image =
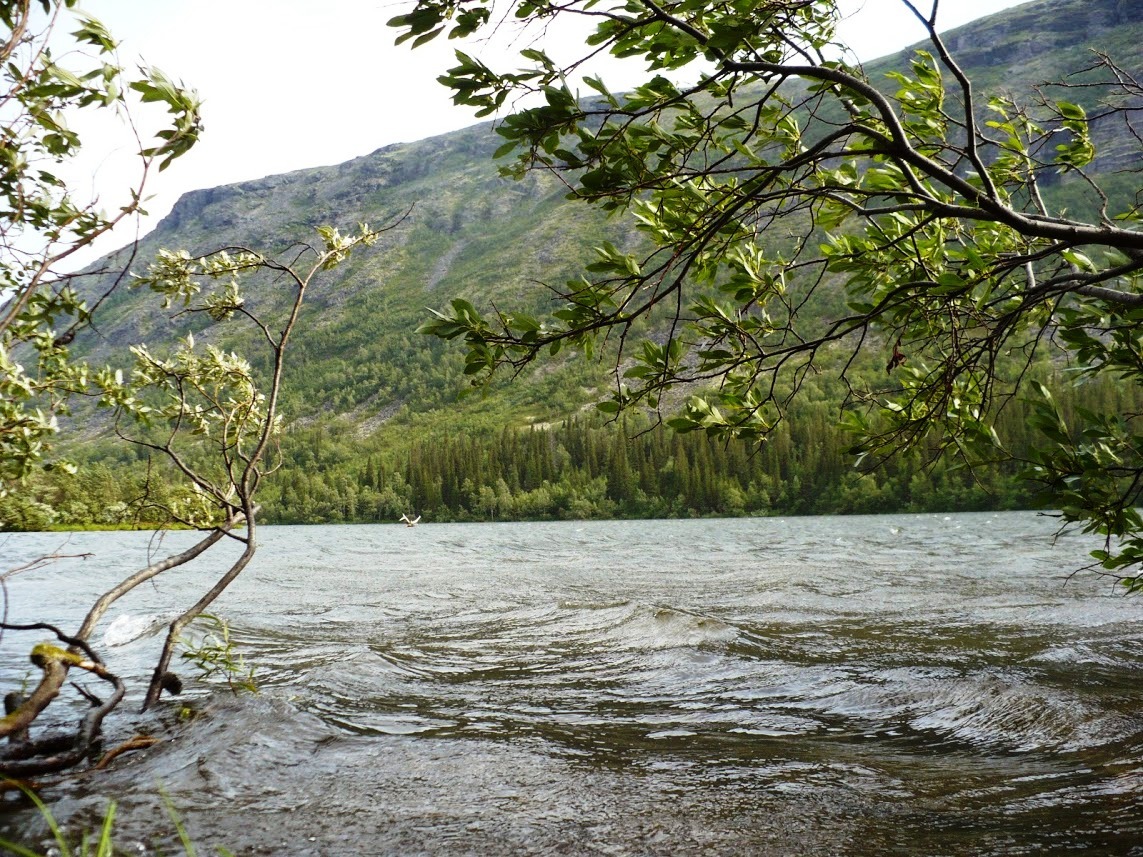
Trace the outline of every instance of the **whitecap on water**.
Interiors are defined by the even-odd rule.
[[[907,725],[908,729],[974,745],[1001,748],[1008,752],[1072,752],[1115,741],[1130,733],[1133,726],[1121,715],[1089,705],[1081,696],[1059,688],[1036,684],[1014,671],[990,669],[961,675],[907,670],[882,670],[827,698],[823,711],[878,722],[883,729],[895,723]]]
[[[669,729],[648,733],[647,738],[653,740],[661,740],[665,739],[694,737],[698,734],[692,730],[684,729]]]
[[[179,615],[176,611],[163,613],[136,615],[126,614],[117,617],[108,627],[103,636],[103,646],[108,647],[118,647],[144,637],[153,636],[171,623]]]
[[[630,615],[611,630],[608,636],[625,648],[644,649],[660,649],[697,647],[706,644],[731,642],[739,638],[739,629],[721,620],[672,608],[647,605],[638,605]]]

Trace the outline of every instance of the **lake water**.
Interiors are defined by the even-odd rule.
[[[122,639],[192,601],[223,560],[174,573],[117,605],[95,637],[110,667],[133,680],[132,695],[108,724],[108,745],[141,731],[163,736],[162,744],[120,757],[108,771],[45,792],[55,815],[69,826],[97,826],[109,795],[119,801],[119,842],[131,853],[155,853],[173,842],[160,791],[177,807],[203,855],[220,846],[242,855],[589,854],[842,855],[1143,854],[1143,705],[1143,604],[1089,573],[1065,580],[1096,543],[1078,534],[1054,539],[1055,521],[1028,513],[978,515],[451,525],[263,528],[263,550],[214,611],[230,622],[236,646],[256,667],[261,693],[234,697],[223,686],[188,683],[187,697],[200,716],[180,723],[175,699],[148,715],[135,714],[160,637]],[[95,553],[10,580],[10,621],[50,618],[72,630],[94,595],[147,558],[147,534],[18,534],[1,543],[6,567],[43,552]],[[37,816],[7,801],[0,835],[43,848],[45,830]],[[9,684],[25,675],[30,636],[8,633],[0,646],[0,673]]]

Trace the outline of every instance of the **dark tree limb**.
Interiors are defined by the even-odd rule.
[[[44,642],[34,646],[31,657],[32,663],[44,671],[45,679],[27,700],[2,721],[8,735],[18,734],[22,728],[26,733],[27,727],[56,696],[69,667],[85,670],[111,685],[113,691],[104,702],[88,693],[83,694],[94,701],[72,735],[52,736],[38,740],[26,740],[11,744],[0,752],[0,776],[24,777],[56,772],[72,767],[84,759],[90,752],[99,735],[104,718],[118,705],[125,693],[125,687],[120,678],[106,669],[99,658],[84,641],[69,637],[46,623],[37,623],[29,626],[6,626],[11,630],[52,630],[60,640],[69,644],[68,650]],[[76,654],[75,648],[81,649],[83,654]]]

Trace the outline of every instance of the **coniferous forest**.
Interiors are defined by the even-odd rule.
[[[1020,463],[1030,438],[1025,404],[1015,399],[1002,411],[998,431],[1017,461],[966,468],[953,456],[938,457],[936,446],[922,447],[875,465],[855,466],[850,436],[838,426],[838,401],[822,395],[803,395],[769,440],[760,446],[714,440],[699,432],[680,434],[659,423],[631,416],[614,421],[585,410],[583,416],[524,428],[412,426],[363,438],[357,423],[343,420],[289,428],[282,441],[282,467],[264,493],[265,518],[270,522],[295,524],[393,522],[408,512],[423,515],[425,521],[478,521],[978,511],[1041,507],[1037,486]],[[78,477],[42,475],[28,493],[0,500],[0,515],[9,529],[145,526],[162,523],[152,511],[163,506],[165,480],[142,461],[114,457],[110,449],[97,448],[100,463],[85,466]],[[1060,405],[1069,414],[1077,408],[1126,410],[1139,407],[1134,387],[1106,381],[1077,388]]]

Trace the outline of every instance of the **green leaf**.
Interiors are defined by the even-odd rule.
[[[1063,101],[1057,101],[1055,105],[1061,116],[1066,119],[1077,121],[1086,121],[1086,113],[1082,107],[1076,104]]]

